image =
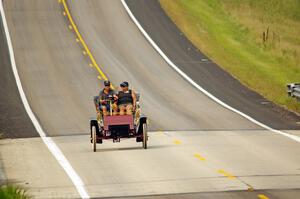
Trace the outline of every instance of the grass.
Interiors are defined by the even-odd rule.
[[[0,198],[7,199],[29,199],[32,198],[28,196],[25,189],[21,188],[17,186],[10,185],[0,186]]]
[[[169,16],[179,28],[189,39],[196,46],[219,65],[238,79],[241,83],[262,95],[277,104],[296,112],[300,113],[300,103],[294,99],[287,96],[286,89],[286,83],[300,82],[300,0],[294,0],[201,0],[160,0],[161,5]]]

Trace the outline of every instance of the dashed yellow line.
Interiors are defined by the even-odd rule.
[[[206,159],[198,153],[197,153],[193,155],[195,156],[194,157],[202,161],[205,161]]]
[[[63,4],[64,10],[65,13],[69,20],[71,24],[69,27],[70,29],[70,27],[75,30],[74,31],[76,34],[77,38],[82,45],[85,51],[85,52],[89,57],[92,63],[92,64],[96,69],[99,73],[101,77],[101,79],[108,80],[108,79],[104,73],[100,68],[91,52],[88,47],[82,36],[78,30],[78,29],[70,13],[69,9],[67,5],[66,0],[58,0],[58,2]]]
[[[258,197],[260,199],[269,199],[269,197],[268,197],[263,194],[259,194]]]
[[[173,142],[174,144],[178,144],[178,145],[183,143],[179,140],[174,140]]]
[[[236,176],[233,175],[227,172],[222,169],[220,169],[216,171],[220,174],[221,174],[230,179],[236,179]]]

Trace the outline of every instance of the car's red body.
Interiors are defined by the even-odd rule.
[[[128,125],[130,130],[133,130],[134,128],[134,123],[133,116],[131,115],[116,115],[114,116],[104,116],[104,130],[108,131],[110,126],[121,125]]]

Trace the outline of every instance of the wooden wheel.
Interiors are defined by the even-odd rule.
[[[148,138],[147,131],[147,125],[145,122],[143,125],[143,148],[146,149],[147,149],[147,142]]]

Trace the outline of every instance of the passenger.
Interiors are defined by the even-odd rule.
[[[118,92],[118,103],[117,103],[119,107],[119,114],[122,115],[133,115],[131,114],[135,111],[136,105],[136,95],[134,91],[128,88],[129,86],[128,82],[124,82],[120,84],[120,86],[122,90]]]
[[[117,96],[115,93],[115,91],[111,88],[111,84],[110,81],[104,81],[104,88],[100,91],[99,96],[99,102],[101,106],[102,111],[104,116],[109,115],[110,110],[110,106],[109,99],[110,101],[112,96],[116,101],[118,97]],[[113,115],[119,114],[118,113],[116,102],[113,101],[112,104]]]

